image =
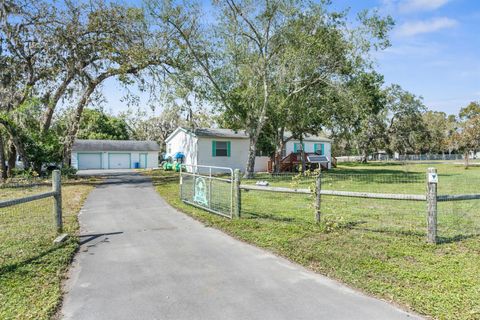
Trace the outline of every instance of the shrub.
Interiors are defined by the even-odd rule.
[[[62,176],[63,176],[69,179],[74,178],[76,177],[77,169],[73,168],[75,167],[67,166],[65,166],[61,168],[61,172]]]

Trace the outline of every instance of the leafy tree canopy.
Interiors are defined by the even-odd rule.
[[[85,109],[81,120],[78,133],[76,138],[83,139],[94,139],[117,140],[127,140],[130,138],[127,124],[124,119],[110,115],[99,109]]]
[[[464,120],[466,119],[470,119],[480,115],[480,103],[475,101],[473,102],[472,102],[467,106],[463,108],[461,108],[459,114],[460,118]]]

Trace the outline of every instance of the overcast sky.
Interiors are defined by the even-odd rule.
[[[422,96],[427,107],[432,110],[444,111],[449,114],[457,114],[460,108],[466,105],[471,101],[480,100],[480,0],[333,0],[333,8],[338,9],[350,8],[350,15],[355,16],[360,10],[377,8],[381,14],[389,14],[394,18],[396,25],[390,36],[392,46],[377,55],[378,71],[384,75],[387,84],[396,83],[417,95]],[[108,81],[103,88],[107,101],[105,108],[114,112],[126,110],[126,104],[120,101],[125,92],[115,81]],[[125,2],[139,4],[140,0],[129,0]]]

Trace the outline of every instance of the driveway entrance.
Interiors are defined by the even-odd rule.
[[[61,311],[65,319],[219,319],[260,319],[264,320],[299,319],[407,319],[417,318],[387,303],[364,295],[270,253],[234,239],[215,229],[209,228],[172,208],[157,194],[148,178],[134,173],[124,173],[111,177],[90,194],[79,216],[81,227],[81,247],[76,257],[66,288],[67,293]]]

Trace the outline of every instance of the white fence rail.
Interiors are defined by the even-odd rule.
[[[439,160],[448,161],[457,160],[459,161],[464,159],[464,155],[460,154],[413,154],[401,155],[393,156],[385,154],[379,154],[381,155],[369,156],[368,159],[370,161],[441,161]],[[358,162],[362,160],[362,156],[356,155],[358,156],[340,156],[336,157],[337,162]]]
[[[332,185],[332,179],[343,181],[344,175],[333,176],[328,172],[323,179],[323,173],[312,176],[310,181],[307,176],[307,187],[309,183],[311,188],[300,188],[276,186],[268,186],[248,184],[242,184],[240,170],[233,171],[229,168],[201,166],[208,174],[194,173],[199,171],[200,166],[189,172],[181,172],[180,185],[180,191],[182,200],[187,203],[214,213],[230,218],[236,217],[240,218],[242,214],[242,191],[266,192],[310,195],[314,195],[314,213],[316,223],[322,220],[322,197],[325,196],[405,201],[424,202],[426,206],[418,212],[425,212],[427,224],[426,237],[428,242],[437,243],[439,239],[437,235],[437,219],[438,211],[437,202],[475,200],[480,200],[480,194],[438,195],[438,175],[435,168],[428,168],[426,175],[402,177],[393,176],[388,178],[383,176],[380,181],[391,185],[397,183],[400,187],[407,181],[413,182],[416,187],[412,190],[404,187],[398,190],[411,191],[407,193],[394,193],[364,192],[360,190],[334,190],[336,185]],[[227,174],[215,176],[212,172],[213,168],[227,170]],[[426,186],[426,192],[421,194],[422,184]],[[345,175],[346,178],[351,178],[351,175]],[[354,174],[353,178],[361,178]],[[321,185],[324,178],[325,186]],[[190,179],[188,184],[186,179]],[[326,186],[328,189],[321,188]],[[371,178],[372,182],[376,180]]]

